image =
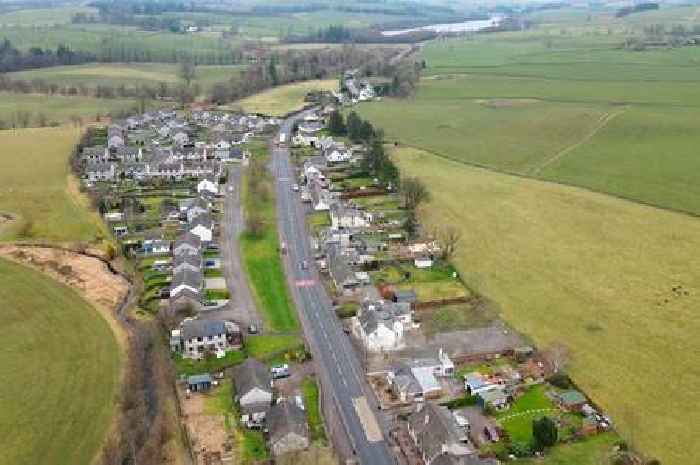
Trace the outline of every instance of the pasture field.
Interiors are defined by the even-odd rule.
[[[0,14],[0,27],[23,27],[50,26],[62,24],[70,24],[72,16],[78,13],[92,14],[96,14],[97,10],[95,8],[66,6],[67,7],[25,9],[8,12]]]
[[[55,83],[62,86],[73,85],[83,85],[94,88],[98,85],[135,87],[140,86],[155,86],[162,82],[171,85],[183,84],[183,80],[178,76],[178,66],[174,64],[158,63],[112,63],[108,64],[91,64],[72,66],[63,66],[8,73],[9,78],[27,80],[41,79],[49,83]],[[206,65],[208,66],[197,66],[195,78],[192,82],[201,86],[205,89],[218,82],[226,81],[244,69],[244,66],[231,65],[227,66]]]
[[[37,271],[0,259],[0,297],[4,304],[0,317],[0,335],[6,345],[0,353],[0,362],[7,375],[0,394],[0,446],[3,451],[0,458],[1,465],[90,465],[98,451],[109,427],[116,402],[120,357],[117,343],[106,321],[74,291]]]
[[[0,131],[0,145],[2,152],[0,159],[0,211],[14,216],[15,220],[0,226],[0,240],[89,241],[108,236],[104,226],[98,215],[84,208],[86,200],[77,190],[77,181],[71,176],[68,159],[80,135],[79,129],[60,127]]]
[[[34,94],[24,94],[0,92],[0,120],[9,126],[19,113],[27,113],[29,117],[29,127],[39,125],[38,119],[40,115],[44,115],[47,121],[61,123],[69,121],[72,117],[76,116],[86,120],[94,120],[98,114],[104,116],[114,112],[119,113],[137,108],[137,101],[132,99],[106,99],[93,97]],[[149,102],[153,104],[158,102]]]
[[[233,103],[231,107],[241,107],[245,112],[259,113],[274,116],[282,116],[293,111],[300,109],[306,104],[304,98],[308,92],[316,90],[337,90],[339,82],[335,79],[329,79],[327,80],[318,80],[306,81],[272,88]]]
[[[496,170],[570,184],[661,207],[700,215],[698,162],[692,151],[700,141],[700,66],[700,47],[661,48],[633,51],[620,47],[626,36],[614,30],[609,34],[593,30],[607,24],[633,31],[651,22],[628,24],[625,19],[593,19],[586,33],[570,28],[570,22],[552,29],[542,27],[530,31],[493,34],[428,42],[422,51],[427,67],[414,99],[404,100],[388,99],[359,106],[358,111],[384,129],[389,138],[459,161]]]
[[[700,395],[700,370],[695,356],[700,350],[697,336],[700,324],[696,309],[700,303],[700,270],[690,265],[697,259],[700,248],[700,222],[695,218],[568,186],[499,173],[465,165],[412,148],[394,149],[394,158],[404,175],[421,177],[432,193],[431,201],[420,212],[427,227],[449,224],[459,227],[463,235],[454,264],[469,287],[500,303],[502,316],[518,330],[532,337],[540,347],[563,342],[573,353],[569,372],[579,385],[614,418],[624,438],[669,465],[685,465],[687,457],[700,453],[691,428],[700,423],[700,407],[688,400]]]

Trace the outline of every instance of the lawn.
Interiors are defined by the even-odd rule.
[[[293,335],[261,335],[259,336],[251,336],[246,339],[246,350],[249,356],[261,360],[267,361],[281,358],[285,352],[303,349],[303,342],[299,336]]]
[[[313,377],[308,377],[303,380],[302,387],[304,404],[311,433],[311,437],[312,441],[318,441],[325,442],[325,432],[323,424],[323,420],[319,406],[319,389],[316,381]]]
[[[559,412],[553,403],[545,394],[546,386],[542,385],[538,385],[531,388],[524,394],[514,402],[510,409],[497,413],[496,418],[499,423],[509,434],[511,441],[529,444],[532,439],[532,421],[543,416],[551,416]]]
[[[205,373],[214,373],[219,372],[228,367],[242,363],[245,359],[246,355],[245,351],[239,351],[233,350],[227,352],[225,357],[219,359],[215,357],[199,361],[185,358],[179,356],[175,356],[174,361],[177,374],[187,376]]]
[[[266,199],[260,198],[252,198],[248,195],[247,182],[247,173],[244,173],[242,185],[243,204],[246,210],[255,209],[260,213],[265,225],[262,232],[256,236],[245,231],[241,236],[241,248],[243,264],[257,304],[258,309],[262,312],[267,327],[271,330],[285,332],[299,330],[299,323],[289,293],[286,276],[282,263],[279,248],[280,244],[277,229],[275,199],[271,194]],[[267,157],[267,151],[262,151],[255,156]],[[273,189],[272,183],[267,178],[268,189]]]
[[[184,84],[178,75],[178,65],[163,63],[100,63],[93,64],[53,67],[16,72],[7,74],[10,78],[27,80],[42,79],[49,83],[56,83],[62,86],[73,85],[83,85],[93,88],[99,85],[134,87],[141,86],[157,87],[161,82],[170,86]],[[199,85],[205,90],[211,87],[214,83],[227,81],[244,69],[244,66],[197,66],[195,78],[192,82]]]
[[[599,465],[606,462],[612,449],[620,440],[618,436],[613,433],[602,433],[584,440],[566,444],[561,444],[549,451],[543,459],[538,459],[518,460],[514,463],[518,465]]]
[[[68,96],[32,94],[21,94],[0,92],[0,126],[11,126],[19,113],[29,114],[29,127],[39,126],[39,116],[44,115],[48,123],[62,123],[69,122],[74,117],[79,117],[85,121],[92,121],[96,119],[97,115],[104,116],[114,112],[121,113],[137,108],[137,100],[127,99],[111,99],[77,96]]]
[[[571,375],[580,387],[612,415],[623,436],[633,439],[644,451],[671,465],[685,464],[688,455],[700,453],[690,426],[700,424],[700,407],[683,400],[700,395],[700,372],[698,364],[700,321],[695,315],[700,301],[700,271],[689,264],[700,258],[700,220],[575,188],[477,169],[405,147],[394,154],[403,174],[420,177],[430,189],[433,198],[420,214],[427,228],[448,223],[459,227],[464,235],[454,262],[468,286],[498,302],[504,318],[542,347],[559,341],[572,350]]]
[[[306,104],[304,98],[308,92],[318,90],[337,90],[339,82],[335,79],[328,80],[317,80],[307,81],[276,87],[235,102],[232,106],[242,108],[247,112],[258,113],[275,116],[282,116],[293,111],[300,109]]]
[[[19,218],[15,221],[0,227],[0,240],[90,241],[107,235],[104,225],[98,215],[87,210],[87,201],[77,190],[77,181],[70,176],[68,159],[81,133],[75,128],[43,128],[11,131],[0,131],[0,144],[4,153],[0,158],[0,211],[13,214]]]
[[[0,446],[3,451],[0,458],[1,465],[90,465],[98,452],[110,424],[116,403],[120,362],[119,347],[106,321],[75,292],[38,272],[0,259],[0,298],[4,304],[0,315],[0,336],[6,345],[0,353],[0,364],[7,375],[0,396]]]

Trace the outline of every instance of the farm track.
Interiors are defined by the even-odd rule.
[[[556,154],[539,165],[528,171],[526,174],[533,176],[538,177],[544,168],[559,160],[591,140],[615,118],[629,109],[630,107],[626,106],[616,111],[608,112],[601,117],[597,125],[579,141],[572,145],[560,151]]]

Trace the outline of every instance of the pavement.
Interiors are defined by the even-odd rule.
[[[271,167],[276,183],[279,230],[281,239],[287,243],[287,253],[285,263],[290,286],[308,343],[317,365],[323,388],[329,390],[334,406],[325,405],[326,410],[334,407],[340,417],[346,436],[359,463],[365,465],[388,465],[396,463],[383,434],[375,416],[377,406],[357,357],[334,312],[330,299],[320,281],[308,240],[304,208],[297,193],[291,191],[291,185],[296,182],[294,169],[290,162],[289,149],[282,147],[273,147]],[[289,118],[282,123],[280,131],[290,135],[294,118]],[[309,263],[307,269],[302,269],[302,261]],[[303,112],[295,118],[304,117]]]
[[[239,236],[244,231],[245,225],[240,196],[241,178],[241,166],[237,164],[229,164],[228,182],[225,186],[224,217],[221,223],[221,234],[219,240],[222,270],[231,299],[225,308],[205,312],[201,316],[208,319],[222,319],[231,320],[241,324],[244,328],[251,324],[255,324],[261,332],[263,328],[263,321],[256,307],[245,272],[242,267]]]

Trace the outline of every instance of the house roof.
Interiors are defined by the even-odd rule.
[[[183,269],[175,273],[172,279],[170,288],[173,289],[181,285],[185,285],[197,289],[201,288],[202,283],[203,279],[201,272],[192,270],[188,268],[183,268]]]
[[[459,455],[466,455],[470,452],[474,452],[469,445],[463,443],[462,438],[465,432],[459,428],[449,410],[429,401],[420,411],[412,414],[409,418],[409,423],[418,438],[424,452],[426,456],[433,457],[439,454],[442,454],[444,450],[443,445],[450,446],[464,453]]]
[[[287,400],[279,402],[272,406],[266,417],[267,426],[269,431],[271,442],[275,442],[283,438],[289,434],[295,434],[305,437],[309,437],[309,431],[304,411],[297,406],[295,402]]]
[[[403,290],[399,289],[394,291],[394,295],[397,302],[407,302],[411,303],[416,301],[417,297],[415,291],[412,289]]]
[[[184,320],[181,326],[182,330],[182,337],[186,340],[199,337],[204,337],[225,334],[226,330],[225,322],[221,320],[190,320]]]
[[[196,249],[201,249],[201,241],[199,237],[189,232],[187,232],[175,241],[173,245],[173,250],[176,256],[175,250],[179,248],[182,245],[187,245]]]
[[[254,389],[257,388],[270,392],[271,388],[271,376],[270,372],[266,366],[254,358],[248,358],[244,363],[235,368],[233,376],[233,381],[236,389],[236,393],[240,396],[244,395]]]

